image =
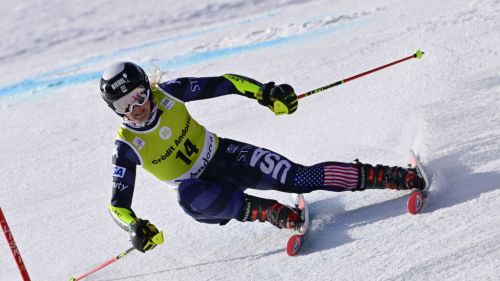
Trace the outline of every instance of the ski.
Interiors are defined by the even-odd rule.
[[[416,168],[417,172],[424,180],[427,186],[422,190],[413,191],[410,195],[407,200],[407,206],[409,213],[413,215],[418,214],[421,210],[427,197],[430,184],[428,177],[424,168],[422,164],[413,150],[410,150],[410,162],[412,167]]]
[[[296,195],[292,195],[295,200],[295,208],[300,210],[300,214],[302,223],[296,231],[296,233],[289,238],[286,249],[289,256],[294,256],[298,254],[304,241],[305,237],[309,224],[309,214],[307,205],[303,195],[301,193]]]

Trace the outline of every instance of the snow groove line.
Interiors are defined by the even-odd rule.
[[[141,277],[152,276],[170,272],[179,271],[196,268],[208,266],[221,263],[223,264],[229,262],[238,262],[248,260],[257,260],[267,256],[278,254],[282,254],[284,250],[280,248],[275,250],[263,253],[237,257],[232,258],[215,260],[211,261],[198,263],[189,265],[175,267],[163,270],[147,273],[127,276],[109,279],[104,279],[101,281],[113,281],[133,279]]]

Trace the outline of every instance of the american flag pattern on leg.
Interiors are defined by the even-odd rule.
[[[325,162],[309,167],[302,167],[298,169],[294,179],[294,189],[298,192],[304,193],[319,189],[323,190],[338,191],[347,191],[356,189],[358,182],[358,168],[356,164],[335,162]]]
[[[349,190],[356,189],[358,182],[358,168],[352,164],[338,163],[331,164],[326,164],[323,166],[324,176],[324,182],[323,184],[325,187],[342,188]]]

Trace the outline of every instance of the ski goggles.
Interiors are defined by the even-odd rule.
[[[120,114],[124,114],[132,112],[133,106],[138,105],[143,105],[148,100],[150,92],[149,90],[142,87],[137,87],[129,93],[117,100],[112,103],[115,111]]]

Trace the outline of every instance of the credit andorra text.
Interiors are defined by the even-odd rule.
[[[172,155],[172,153],[176,150],[174,146],[170,146],[165,152],[165,154],[161,155],[160,158],[153,160],[152,163],[156,165],[167,159],[168,157]]]
[[[175,145],[178,146],[181,144],[184,138],[188,132],[190,128],[191,122],[191,117],[188,116],[185,127],[182,129],[181,133],[177,139],[175,141]]]

